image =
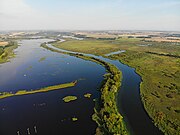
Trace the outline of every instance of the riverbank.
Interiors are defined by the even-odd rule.
[[[93,120],[95,120],[98,125],[98,127],[96,131],[96,134],[120,134],[124,135],[128,134],[128,132],[123,121],[123,117],[121,115],[118,111],[116,103],[116,99],[117,93],[121,84],[120,82],[121,82],[122,75],[120,71],[113,65],[96,58],[77,53],[72,53],[60,51],[47,46],[45,42],[44,44],[41,45],[41,46],[47,49],[55,52],[62,53],[77,57],[85,60],[92,61],[101,65],[105,67],[108,73],[104,75],[104,81],[102,85],[100,90],[101,92],[101,97],[100,101],[96,102],[99,104],[94,108],[95,112],[93,116]]]
[[[0,99],[8,98],[9,97],[20,96],[32,94],[38,93],[42,93],[52,91],[61,89],[66,88],[72,87],[76,85],[77,81],[72,82],[68,83],[67,83],[55,85],[54,86],[50,86],[35,90],[28,91],[26,90],[20,90],[15,93],[9,92],[1,92],[0,95]]]
[[[4,46],[0,46],[0,64],[3,63],[8,62],[10,58],[14,57],[14,52],[12,51],[18,47],[18,43],[15,41],[11,41],[9,42],[8,43],[8,44]]]

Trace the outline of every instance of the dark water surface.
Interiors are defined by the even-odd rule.
[[[156,127],[154,125],[151,119],[148,115],[143,106],[140,95],[140,88],[141,78],[135,71],[135,69],[123,64],[117,60],[113,60],[109,59],[99,56],[95,56],[91,54],[83,54],[90,56],[95,57],[102,60],[110,63],[116,66],[122,73],[123,77],[121,85],[121,87],[118,94],[117,101],[118,108],[120,112],[123,116],[128,129],[129,129],[131,135],[162,135],[163,133]],[[67,52],[76,53],[78,52],[75,52],[69,51],[53,47],[53,46],[50,45],[48,46],[58,50]]]
[[[91,118],[93,111],[94,104],[93,99],[99,97],[99,94],[97,90],[100,86],[105,70],[103,67],[95,63],[70,56],[49,51],[40,47],[41,43],[49,41],[48,39],[37,39],[33,40],[25,40],[19,41],[20,46],[15,51],[17,55],[8,63],[0,64],[0,92],[6,91],[10,91],[14,92],[21,89],[28,89],[26,90],[36,89],[47,86],[52,85],[69,82],[80,79],[77,85],[74,87],[43,93],[6,98],[0,100],[0,135],[18,135],[18,130],[21,135],[28,135],[28,129],[31,135],[69,135],[73,134],[82,135],[93,135],[97,126],[95,122]],[[79,98],[75,101],[66,103],[62,100],[63,96],[74,95]],[[91,93],[92,97],[88,99],[83,96],[87,93]],[[75,122],[71,121],[72,117],[77,117],[78,121]],[[37,133],[35,133],[35,128],[37,129]]]

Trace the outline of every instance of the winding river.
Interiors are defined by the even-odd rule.
[[[20,89],[25,89],[29,90],[62,83],[70,82],[78,79],[80,80],[75,87],[63,89],[46,93],[41,93],[16,97],[12,97],[0,100],[0,135],[18,135],[18,131],[22,135],[27,135],[29,131],[33,135],[37,134],[40,135],[51,135],[68,134],[89,135],[94,134],[97,126],[95,122],[91,118],[93,111],[94,104],[93,99],[97,98],[101,95],[97,90],[100,86],[105,71],[104,67],[92,62],[83,60],[72,56],[49,51],[40,47],[40,43],[51,41],[48,39],[35,39],[33,40],[25,40],[19,41],[20,46],[15,50],[16,54],[15,58],[11,59],[11,62],[0,65],[0,92],[7,91],[12,91],[14,92]],[[105,61],[115,65],[122,71],[123,75],[122,84],[118,95],[117,102],[120,113],[123,115],[128,129],[129,129],[131,134],[140,135],[160,135],[162,134],[153,124],[145,111],[140,99],[139,87],[141,80],[140,76],[136,74],[134,69],[123,64],[116,60],[111,60],[100,56],[96,56],[89,54],[89,55]],[[64,103],[62,98],[69,95],[74,95],[78,97],[78,100],[68,103]],[[91,93],[92,97],[88,99],[83,96],[87,93]],[[72,117],[78,117],[77,121],[72,121]],[[62,51],[67,51],[57,48],[55,49]],[[49,44],[49,47],[56,48]]]
[[[112,60],[101,56],[97,56],[90,54],[83,54],[85,55],[94,57],[110,63],[116,66],[122,73],[123,77],[120,89],[118,94],[117,101],[117,105],[120,112],[124,118],[126,125],[128,129],[132,135],[162,135],[163,133],[155,126],[145,110],[141,101],[140,92],[140,88],[141,78],[135,71],[135,69],[123,64],[117,60]],[[55,47],[49,44],[48,43],[48,47],[61,51],[73,53],[77,53],[79,52],[74,52],[61,49]],[[108,55],[107,56],[119,53],[121,53],[125,52],[124,49],[123,51],[119,51],[114,53],[111,53]]]

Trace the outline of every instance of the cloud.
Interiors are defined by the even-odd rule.
[[[0,13],[12,16],[18,16],[25,15],[29,14],[33,12],[32,8],[26,4],[25,4],[23,0],[0,0]]]
[[[78,0],[75,2],[71,0],[68,1],[64,0],[47,0],[30,0],[28,5],[26,0],[0,0],[0,30],[29,29],[92,29],[163,29],[165,30],[170,29],[175,30],[180,29],[179,24],[180,17],[178,17],[176,11],[178,7],[180,2],[165,2],[157,5],[153,1],[149,6],[147,1],[143,1],[143,5],[139,5],[132,1],[135,0],[99,0],[99,2],[92,0],[83,1],[83,4]],[[142,2],[142,0],[138,0],[136,1]]]
[[[0,26],[0,30],[13,29],[29,29],[33,28],[30,26],[35,26],[36,24],[37,21],[37,24],[40,19],[37,18],[41,18],[42,15],[36,10],[31,7],[24,2],[24,0],[0,0],[0,19],[1,17]]]

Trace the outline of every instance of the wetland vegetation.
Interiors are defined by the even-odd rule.
[[[163,56],[154,54],[150,54],[145,52],[128,51],[126,52],[118,55],[110,56],[114,59],[118,59],[122,62],[132,67],[136,68],[136,72],[142,77],[142,81],[140,89],[141,93],[141,98],[144,104],[144,106],[146,110],[150,116],[154,121],[155,125],[159,127],[164,133],[169,134],[178,135],[180,131],[179,123],[180,121],[179,110],[180,110],[179,106],[180,102],[180,95],[179,97],[180,87],[179,83],[180,81],[180,67],[179,63],[180,59],[178,58],[171,57],[167,56]],[[143,64],[146,63],[146,65]]]
[[[96,104],[97,104],[93,111],[95,111],[92,117],[94,121],[98,124],[98,128],[96,129],[96,133],[97,135],[104,134],[120,134],[124,135],[128,134],[128,132],[126,128],[124,123],[123,118],[117,109],[116,100],[117,93],[119,89],[121,80],[121,73],[115,66],[111,64],[96,58],[89,56],[84,55],[82,54],[66,52],[60,51],[47,46],[46,44],[42,44],[41,46],[52,51],[68,54],[82,59],[92,61],[102,65],[103,66],[104,66],[108,73],[104,75],[104,81],[100,90],[101,92],[101,96],[100,100],[96,100]]]
[[[2,46],[0,44],[0,64],[5,62],[9,61],[10,58],[14,56],[14,54],[13,50],[17,48],[18,46],[17,42],[15,41],[8,41],[10,42],[6,42],[8,43]]]
[[[55,85],[54,86],[50,86],[34,90],[19,90],[15,93],[11,92],[1,92],[0,95],[0,99],[2,99],[15,96],[19,96],[33,94],[38,93],[47,92],[55,90],[57,90],[65,88],[72,87],[76,85],[77,81],[72,82],[68,83],[67,83]]]
[[[159,127],[165,134],[169,134],[178,135],[180,131],[180,118],[179,111],[180,98],[179,94],[180,90],[180,58],[180,46],[176,44],[168,42],[162,42],[146,41],[141,38],[120,38],[115,40],[101,40],[101,41],[94,39],[86,39],[82,41],[76,40],[69,40],[65,42],[61,43],[54,43],[53,45],[60,48],[77,52],[79,52],[105,56],[108,53],[115,51],[122,50],[126,50],[126,52],[109,56],[107,57],[112,59],[119,60],[124,63],[130,66],[135,68],[137,73],[142,77],[142,81],[140,89],[140,93],[142,101],[146,110],[149,115],[153,120],[155,125]],[[111,84],[105,83],[107,87],[106,89],[110,88],[107,86],[114,86]],[[97,120],[101,120],[99,119],[94,116]],[[138,46],[142,44],[144,46]],[[103,97],[103,91],[102,94]]]
[[[0,112],[0,135],[111,135],[180,135],[180,0],[0,0]]]
[[[45,58],[47,57],[43,57],[39,59],[39,62],[41,62],[47,59]]]
[[[67,103],[68,102],[70,102],[78,99],[77,98],[76,96],[67,96],[63,98],[63,101]]]
[[[75,117],[74,118],[73,116],[72,121],[77,121],[79,119]]]
[[[88,93],[83,95],[85,96],[83,97],[90,98],[92,94]]]
[[[121,79],[122,75],[121,73],[115,66],[108,63],[105,63],[105,67],[106,67],[108,73],[104,75],[104,81],[100,90],[101,92],[101,98],[98,104],[95,108],[94,110],[95,112],[92,117],[97,123],[98,125],[96,132],[97,135],[115,134],[119,134],[124,135],[128,134],[128,132],[126,128],[124,123],[123,118],[119,112],[117,108],[116,98],[117,94],[118,91],[121,84]]]
[[[109,37],[91,38],[84,36],[82,41],[74,38],[67,38],[63,42],[59,39],[48,42],[44,42],[41,46],[51,51],[76,57],[88,61],[94,62],[103,66],[106,70],[106,74],[104,74],[104,79],[99,90],[101,94],[99,99],[95,99],[94,113],[92,119],[97,123],[96,134],[99,135],[119,134],[123,135],[130,134],[122,116],[119,112],[117,105],[117,94],[121,86],[122,74],[120,70],[115,66],[99,58],[103,56],[102,58],[106,58],[110,60],[117,60],[131,67],[135,68],[136,73],[140,74],[142,81],[140,87],[140,92],[141,100],[148,115],[152,118],[153,122],[164,134],[171,135],[178,135],[180,131],[180,116],[179,114],[180,110],[179,106],[180,102],[180,94],[179,96],[180,88],[180,43],[162,42],[158,42],[144,39],[144,37],[137,38],[131,37]],[[62,84],[31,90],[19,90],[16,92],[0,92],[0,99],[17,96],[46,92],[76,86],[77,81]],[[6,62],[14,55],[13,51],[18,45],[14,40],[0,47],[0,63]],[[61,99],[65,102],[70,102],[75,100],[79,101],[76,96],[67,96]],[[58,48],[75,52],[75,53],[61,51],[50,47],[46,44],[51,44]],[[45,55],[41,55],[37,61],[45,63],[47,61]],[[83,92],[85,98],[91,98],[92,94]],[[71,120],[79,122],[80,118],[72,117]],[[107,55],[112,52],[123,52],[118,54],[117,53]],[[26,70],[27,71],[33,68],[30,65]],[[96,57],[92,55],[85,55],[87,54],[93,54],[100,57]]]

